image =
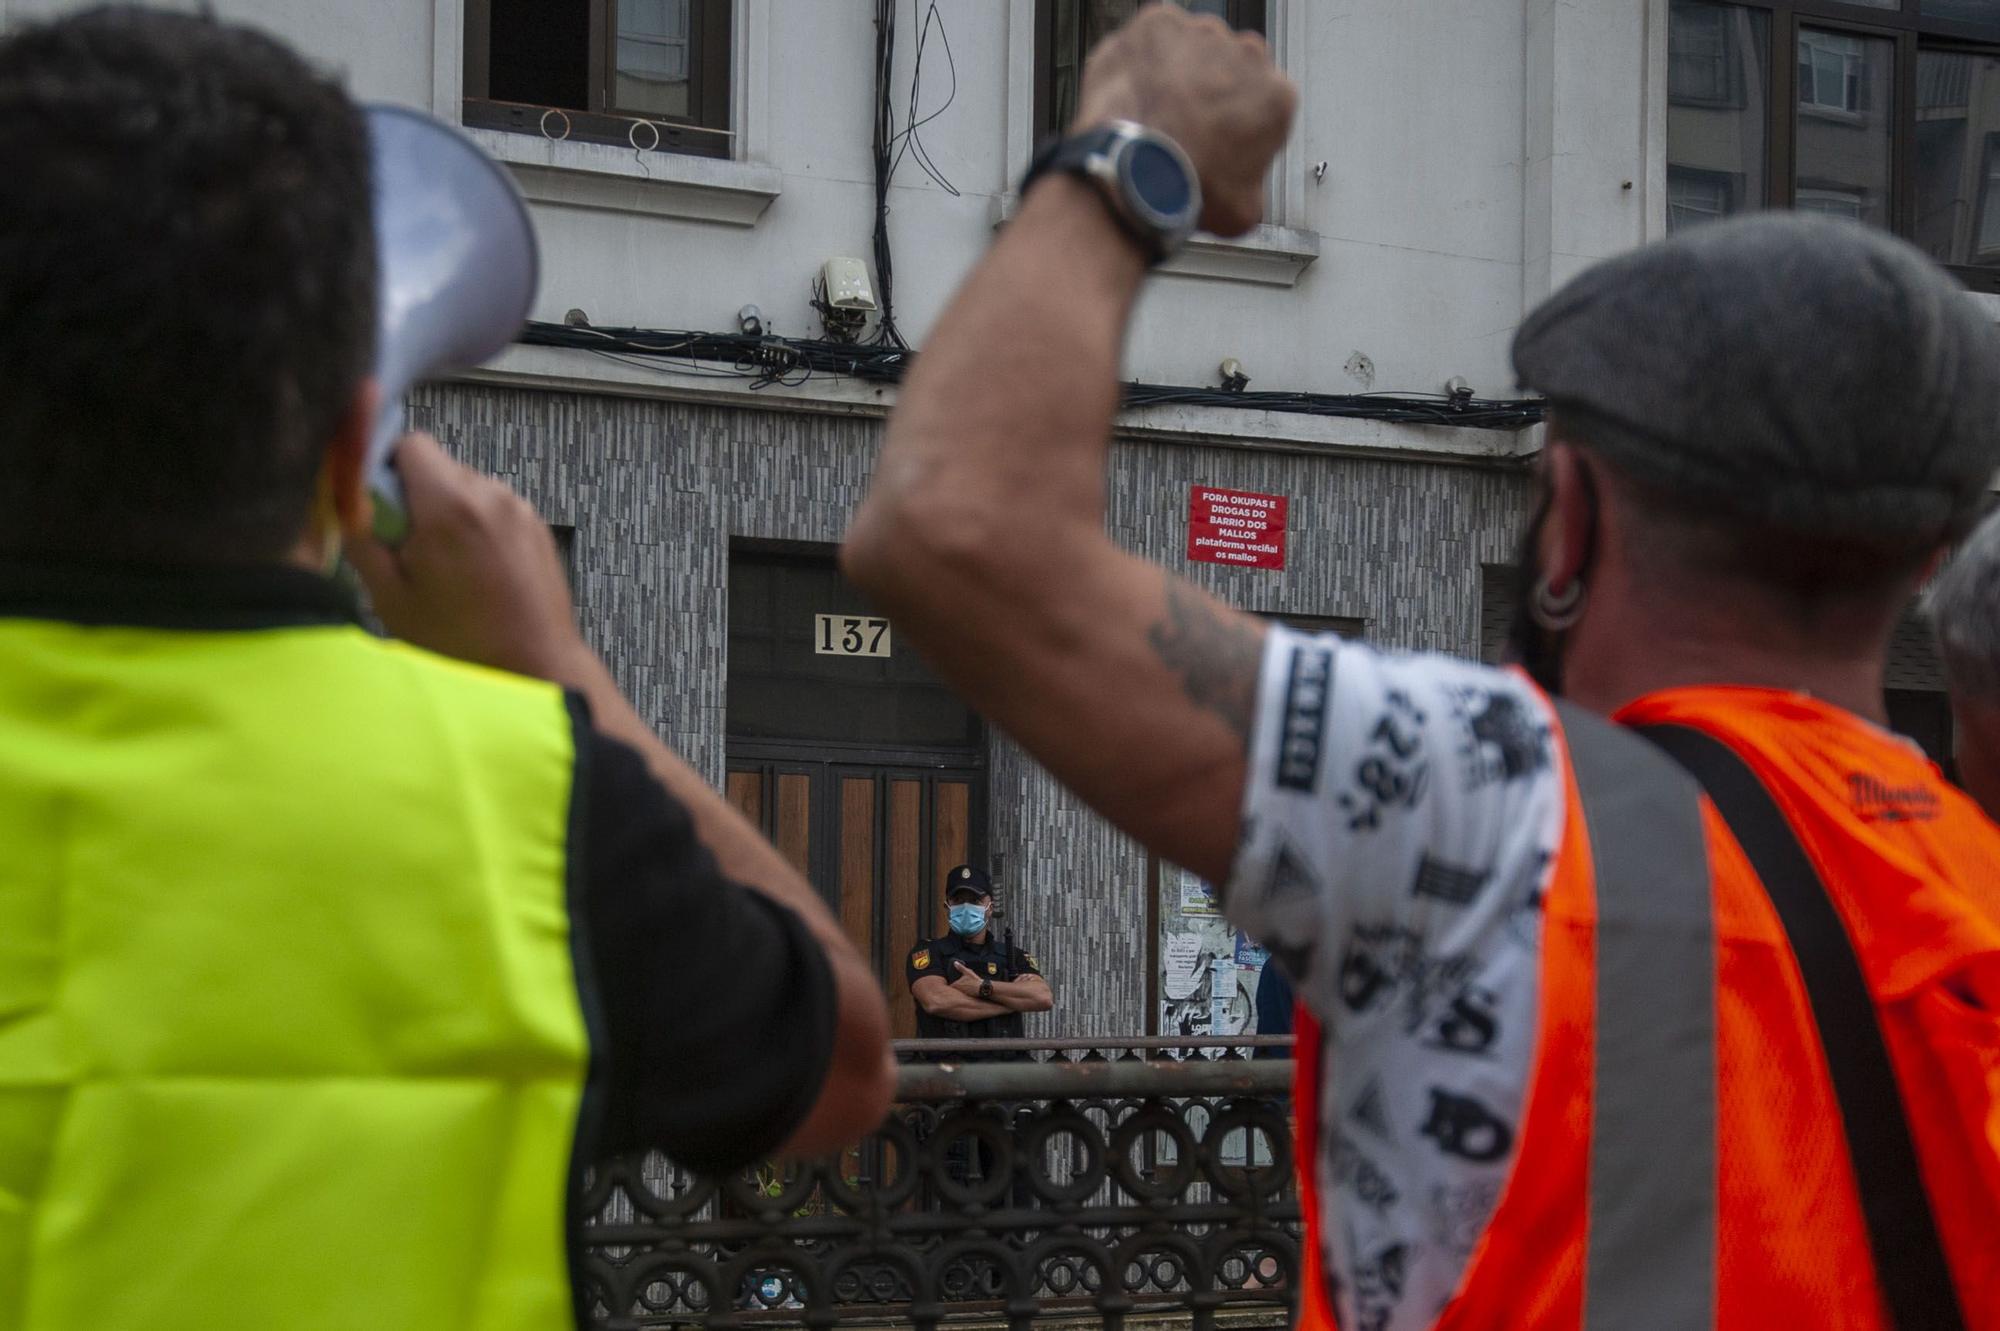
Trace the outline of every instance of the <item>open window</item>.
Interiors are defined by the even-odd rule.
[[[732,0],[466,0],[463,121],[468,125],[566,139],[719,157],[732,156],[731,96]]]
[[[1037,139],[1057,132],[1074,120],[1085,60],[1097,42],[1128,20],[1139,9],[1142,0],[1038,0],[1036,11],[1036,74],[1035,113]],[[1267,0],[1173,0],[1189,11],[1219,16],[1233,28],[1267,35]]]

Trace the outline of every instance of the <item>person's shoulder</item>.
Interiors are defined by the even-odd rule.
[[[399,675],[414,681],[446,681],[460,690],[499,699],[542,701],[564,697],[566,689],[541,679],[451,657],[395,639],[381,639],[359,633],[355,659],[368,659],[381,675]]]
[[[940,940],[934,939],[921,940],[911,948],[907,957],[907,967],[914,973],[923,973],[934,972],[939,969],[946,952]]]

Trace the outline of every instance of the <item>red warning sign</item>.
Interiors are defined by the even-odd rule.
[[[1187,556],[1190,561],[1279,570],[1284,569],[1288,497],[1219,489],[1198,485],[1191,488]]]

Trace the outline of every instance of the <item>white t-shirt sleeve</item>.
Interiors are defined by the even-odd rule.
[[[1273,628],[1266,646],[1243,808],[1243,836],[1224,901],[1236,925],[1274,949],[1306,1003],[1330,1021],[1351,1010],[1367,976],[1340,973],[1346,942],[1391,931],[1431,955],[1477,951],[1484,936],[1505,929],[1516,902],[1503,900],[1546,864],[1560,831],[1561,793],[1550,706],[1530,682],[1514,673],[1439,655],[1384,653],[1356,643]]]
[[[1323,1026],[1325,1081],[1320,1090],[1318,1180],[1328,1217],[1321,1258],[1332,1271],[1341,1325],[1375,1331],[1423,1331],[1449,1299],[1498,1200],[1514,1159],[1538,1027],[1542,892],[1562,831],[1564,790],[1552,708],[1526,678],[1448,657],[1380,653],[1361,645],[1273,629],[1266,648],[1243,812],[1244,832],[1224,904],[1235,924],[1267,946]]]

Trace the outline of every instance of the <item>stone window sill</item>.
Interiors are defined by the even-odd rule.
[[[1177,254],[1159,268],[1165,274],[1284,287],[1295,286],[1300,276],[1320,255],[1320,239],[1317,233],[1265,223],[1240,238],[1229,239],[1197,232]],[[997,229],[1019,211],[1019,194],[1009,193],[996,200],[994,223]]]
[[[651,217],[663,217],[747,227],[756,223],[782,191],[782,174],[770,166],[676,153],[635,151],[624,147],[547,138],[468,126],[464,132],[487,151],[510,167],[525,196],[534,202]]]

